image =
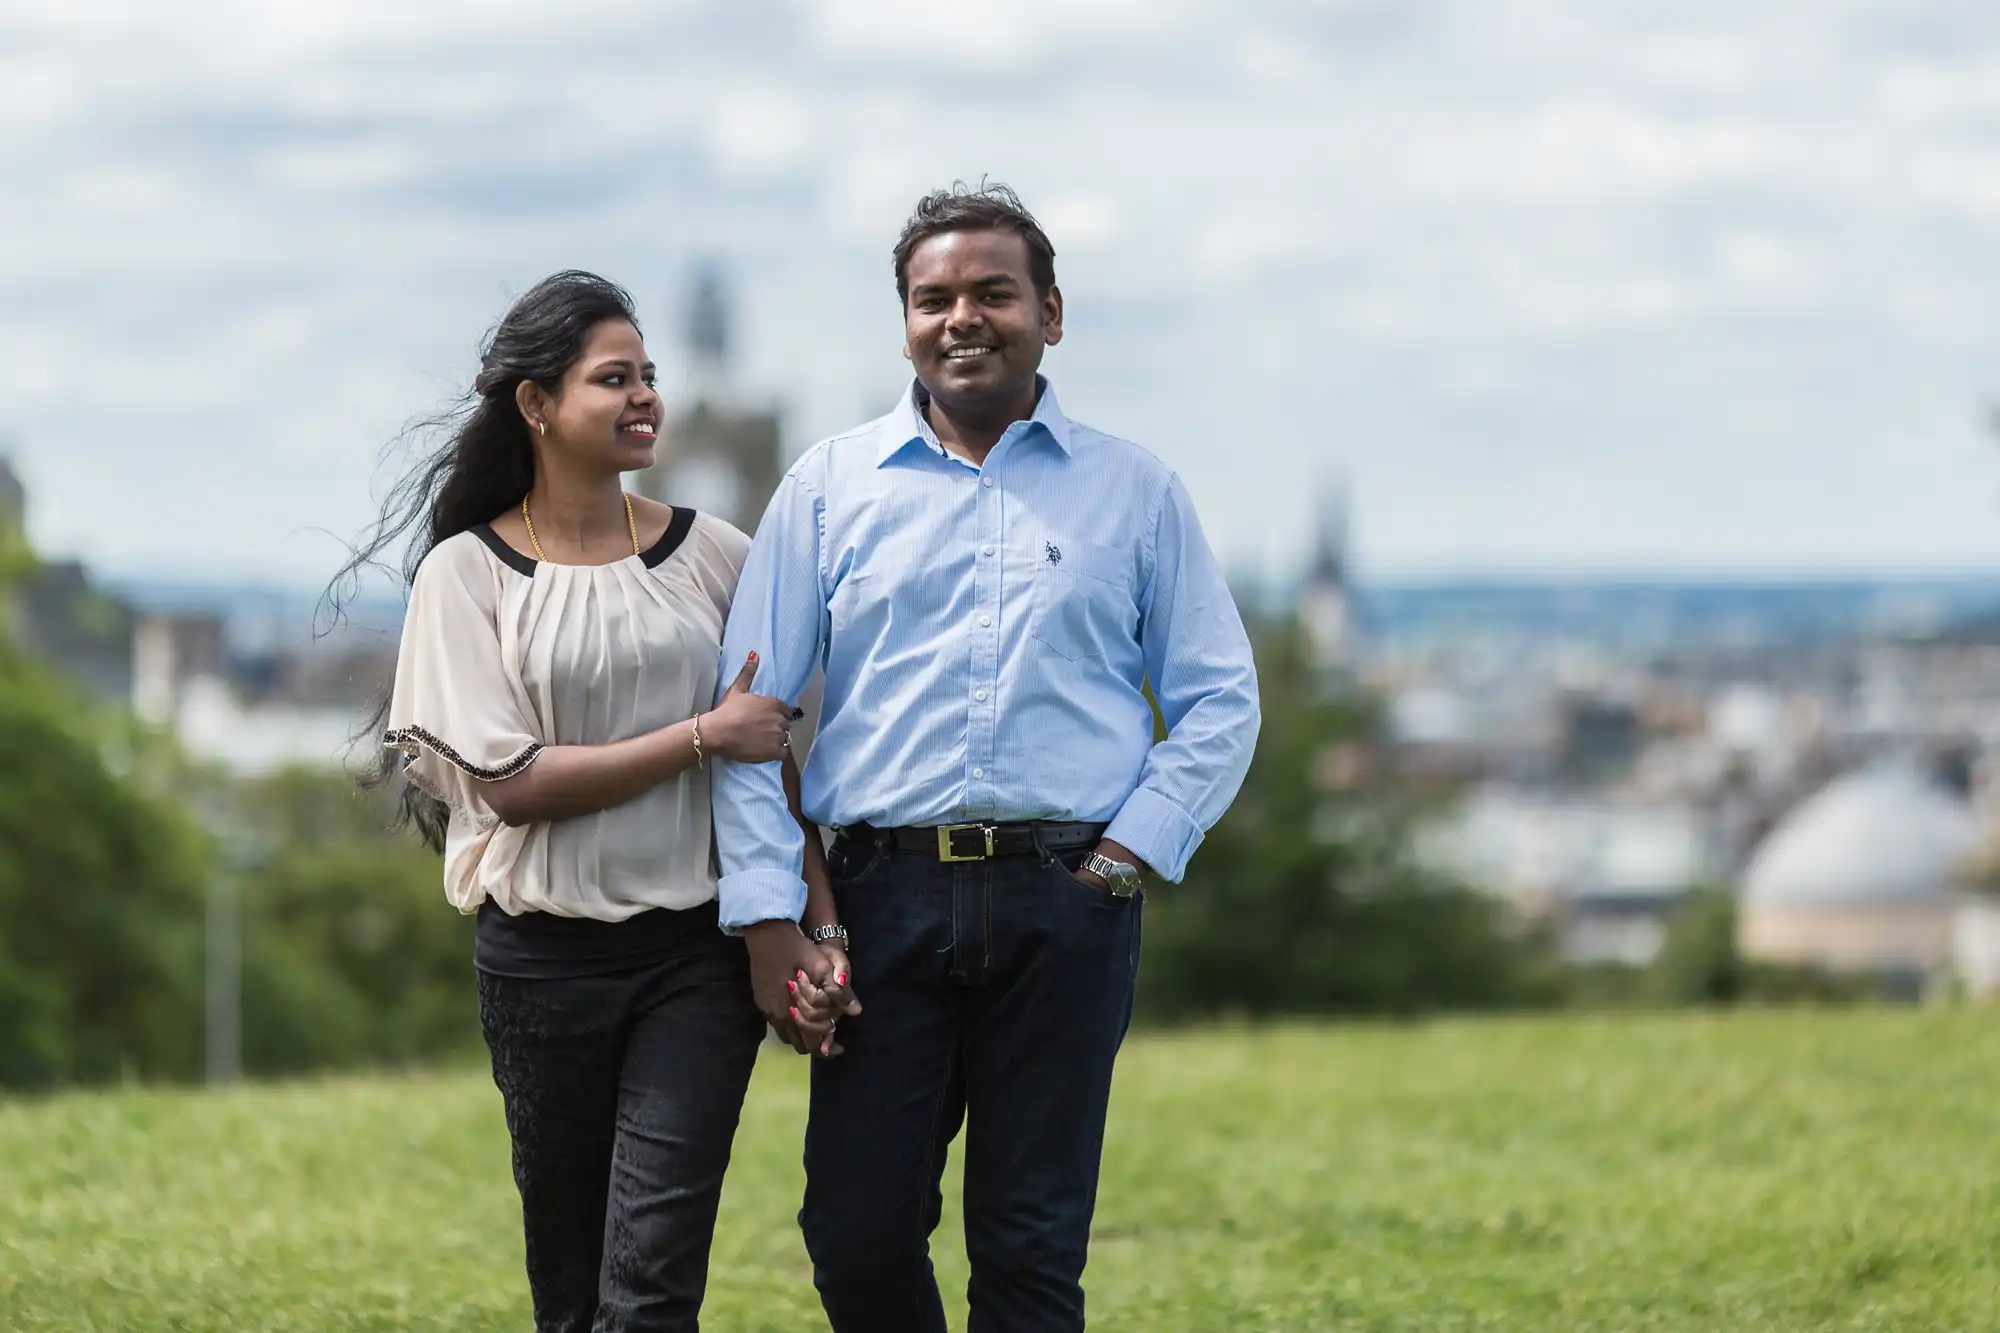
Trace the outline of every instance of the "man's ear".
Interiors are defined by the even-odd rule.
[[[1059,287],[1052,285],[1042,299],[1045,328],[1045,343],[1049,346],[1057,345],[1063,338],[1063,299]]]

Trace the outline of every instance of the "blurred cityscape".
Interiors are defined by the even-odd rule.
[[[784,470],[810,443],[887,410],[909,380],[897,238],[940,187],[1006,182],[1055,247],[1064,332],[1045,364],[1067,414],[1148,446],[1186,484],[1252,636],[1265,722],[1245,781],[1176,884],[1151,884],[1087,1274],[1093,1329],[1992,1328],[1994,1069],[2000,1062],[2000,156],[2000,4],[1751,5],[1043,0],[980,10],[858,0],[640,5],[0,5],[0,602],[0,1329],[496,1327],[529,1323],[504,1115],[487,1063],[472,917],[454,910],[372,731],[395,667],[406,592],[387,567],[324,590],[409,464],[448,438],[482,335],[542,275],[578,267],[630,291],[667,406],[655,464],[626,485],[753,531]],[[811,1063],[768,1050],[743,1106],[706,1295],[716,1327],[824,1327],[792,1218]],[[933,1238],[949,1320],[965,1326],[962,1208]],[[809,762],[818,682],[793,743]],[[872,1007],[865,930],[854,985]]]
[[[1746,958],[1864,977],[1881,991],[1915,997],[1950,987],[1981,995],[2000,989],[2000,906],[1989,896],[2000,817],[2000,581],[1366,584],[1349,566],[1349,498],[1326,485],[1310,567],[1290,588],[1241,590],[1246,610],[1299,629],[1323,696],[1371,701],[1376,725],[1326,747],[1312,779],[1327,796],[1390,787],[1420,803],[1410,850],[1426,869],[1499,898],[1515,923],[1549,933],[1568,964],[1647,966],[1691,894],[1722,892],[1734,899],[1737,944]],[[350,760],[361,719],[392,673],[400,607],[393,595],[362,595],[331,621],[311,594],[136,580],[104,585],[78,563],[43,562],[16,587],[10,620],[22,645],[85,691],[170,730],[190,757],[250,779]],[[699,271],[679,324],[688,373],[642,493],[719,514],[750,532],[785,463],[782,416],[734,384],[729,293],[715,270]],[[19,531],[32,498],[0,459],[0,516]]]

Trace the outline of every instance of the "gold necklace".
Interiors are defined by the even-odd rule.
[[[531,545],[538,560],[548,564],[547,558],[537,538],[529,511],[528,500],[524,495],[521,510]],[[630,492],[623,495],[628,521],[628,529],[632,542],[634,555],[638,556],[642,554],[636,529],[636,522]]]

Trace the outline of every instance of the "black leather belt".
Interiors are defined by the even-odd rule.
[[[843,828],[841,836],[872,842],[888,841],[898,851],[944,862],[980,861],[1005,856],[1056,853],[1098,844],[1108,826],[1103,823],[1026,821],[1003,823],[970,823],[941,826],[880,829],[864,824]]]

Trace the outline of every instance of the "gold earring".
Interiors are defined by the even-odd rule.
[[[546,438],[547,432],[545,421],[539,421],[536,423],[539,433]]]

